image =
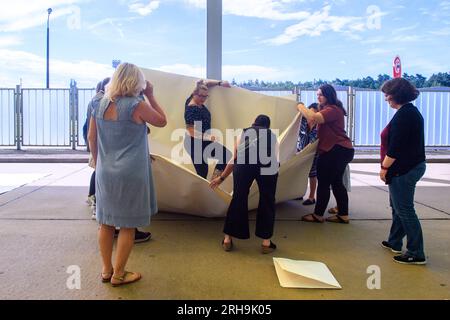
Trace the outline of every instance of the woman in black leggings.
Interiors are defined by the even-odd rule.
[[[343,183],[343,176],[346,166],[353,160],[354,154],[354,149],[352,143],[345,130],[345,120],[346,112],[341,101],[337,100],[337,94],[334,88],[327,84],[320,87],[317,93],[318,101],[320,105],[320,110],[317,114],[308,109],[301,102],[298,106],[298,110],[309,120],[314,120],[318,125],[318,137],[319,141],[318,148],[319,156],[317,166],[318,182],[317,201],[314,212],[303,217],[301,221],[322,223],[324,220],[323,216],[327,208],[330,196],[330,185],[337,202],[338,215],[329,217],[326,221],[349,224],[348,211],[348,196],[347,191]]]

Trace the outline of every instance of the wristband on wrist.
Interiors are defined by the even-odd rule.
[[[384,167],[386,166],[381,165],[381,169],[386,170],[390,169],[386,167]]]
[[[225,180],[225,178],[221,176],[219,176],[220,179],[223,183]]]

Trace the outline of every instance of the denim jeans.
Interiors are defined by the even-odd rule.
[[[425,259],[423,240],[422,230],[420,222],[416,214],[414,206],[414,196],[416,184],[424,175],[426,168],[425,162],[421,163],[404,175],[392,178],[392,182],[389,186],[390,204],[392,208],[393,219],[388,242],[391,247],[395,250],[401,250],[403,242],[403,238],[407,236],[407,250],[406,255],[420,259]]]

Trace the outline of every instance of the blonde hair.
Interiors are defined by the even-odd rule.
[[[198,95],[201,89],[202,90],[208,91],[209,88],[208,87],[205,83],[204,80],[198,80],[196,83],[196,87],[194,88],[193,95]]]
[[[121,96],[125,96],[130,97],[139,95],[141,91],[145,89],[146,85],[145,77],[141,70],[135,65],[130,63],[121,63],[117,68],[112,77],[111,81],[107,87],[105,95],[112,101],[116,98]]]

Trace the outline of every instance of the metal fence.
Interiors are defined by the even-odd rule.
[[[76,88],[76,83],[71,83],[70,89],[24,89],[18,86],[14,89],[10,88],[0,89],[0,146],[15,146],[18,150],[23,146],[67,147],[75,149],[86,145],[83,136],[83,126],[86,119],[87,105],[95,94],[95,89]],[[349,88],[348,90],[337,90],[338,97],[347,108],[347,131],[356,147],[375,147],[380,145],[380,133],[390,120],[395,112],[384,100],[384,94],[379,91]],[[424,117],[425,123],[425,142],[427,147],[450,147],[450,91],[426,90],[421,90],[421,96],[414,102]],[[257,92],[273,96],[287,96],[296,93],[299,100],[308,105],[316,101],[316,90],[273,90],[265,89]]]
[[[20,150],[22,146],[29,147],[69,147],[73,149],[86,145],[82,133],[83,127],[86,117],[87,105],[95,94],[95,89],[81,89],[76,87],[76,83],[72,83],[69,89],[33,89],[16,87],[16,89],[0,89],[0,146],[15,146]]]
[[[96,92],[94,88],[90,89],[77,89],[77,97],[78,103],[76,103],[76,114],[77,114],[75,131],[77,132],[77,146],[86,146],[86,143],[83,138],[83,126],[86,120],[87,111],[87,107],[92,98],[95,96]]]
[[[342,90],[337,90],[338,97],[346,107],[348,112],[347,121],[347,131],[352,140],[357,147],[376,147],[380,145],[380,136],[381,132],[393,117],[396,111],[389,107],[382,92],[375,90],[359,89],[349,88],[348,91]],[[414,103],[418,108],[424,118],[425,132],[425,143],[427,147],[450,147],[450,129],[449,125],[450,113],[450,91],[443,91],[422,89],[419,97]],[[316,94],[317,90],[301,90],[299,93],[299,99],[307,105],[316,101]]]
[[[22,123],[22,146],[48,146],[69,147],[71,142],[70,135],[70,111],[68,107],[70,103],[70,89],[21,89]]]
[[[15,98],[15,89],[0,89],[0,146],[15,146],[15,139],[16,135],[15,131],[16,127],[16,114],[15,105],[16,107]]]

